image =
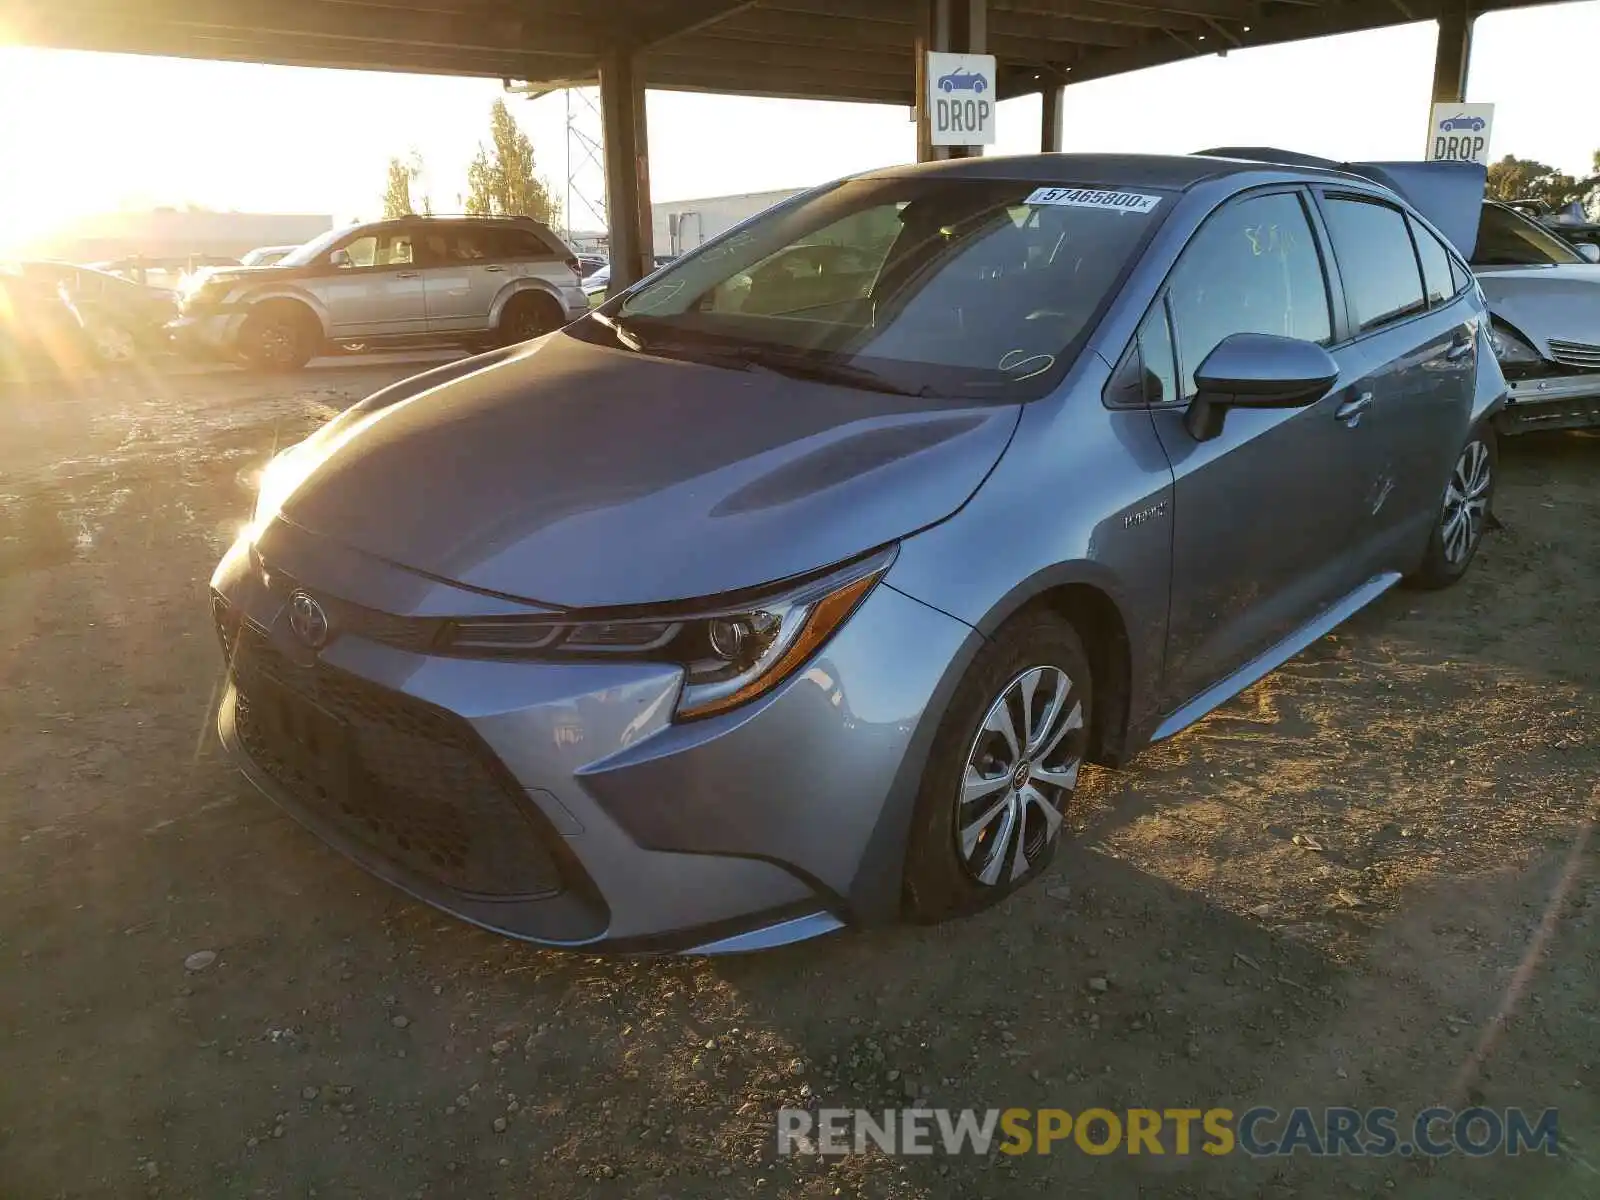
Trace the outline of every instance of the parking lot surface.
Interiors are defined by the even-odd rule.
[[[1600,1194],[1600,836],[1591,836],[1600,768],[1600,437],[1552,435],[1504,443],[1500,519],[1465,583],[1445,593],[1395,592],[1188,732],[1080,788],[1074,838],[1041,883],[986,915],[950,926],[849,932],[755,958],[611,961],[527,947],[470,928],[414,903],[344,862],[253,791],[224,760],[212,726],[222,667],[204,590],[213,564],[248,515],[253,479],[272,451],[420,363],[336,360],[291,377],[131,371],[72,391],[40,385],[0,391],[0,1194],[31,1197],[1011,1197],[1579,1197]],[[775,1111],[785,1105],[882,1109],[916,1102],[958,1108],[1422,1106],[1559,1108],[1560,1156],[1417,1159],[1086,1155],[1065,1143],[1048,1156],[776,1158]]]

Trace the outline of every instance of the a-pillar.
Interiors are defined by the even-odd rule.
[[[1467,0],[1444,0],[1439,11],[1437,43],[1433,82],[1433,102],[1438,103],[1459,103],[1464,101],[1470,58],[1472,32],[1476,14]]]
[[[645,94],[637,56],[632,50],[617,48],[603,54],[599,66],[610,268],[609,287],[614,293],[632,284],[653,269],[653,222],[650,200]]]

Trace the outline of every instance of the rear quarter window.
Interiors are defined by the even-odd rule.
[[[1414,219],[1407,218],[1421,265],[1427,300],[1430,306],[1446,303],[1462,289],[1456,280],[1453,260],[1448,250],[1434,235]]]

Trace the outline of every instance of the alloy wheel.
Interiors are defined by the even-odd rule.
[[[262,360],[273,365],[282,365],[292,360],[294,352],[294,334],[291,328],[285,325],[275,323],[264,326],[258,333],[257,344]]]
[[[1087,738],[1082,702],[1068,674],[1053,666],[1035,666],[1014,677],[990,707],[969,751],[956,804],[955,834],[958,854],[969,875],[985,886],[1003,885],[1025,874],[1060,834],[1066,802],[1075,787]]]
[[[509,318],[509,341],[513,343],[526,342],[543,335],[553,327],[544,310],[537,304],[528,303],[514,306]]]
[[[1486,518],[1492,479],[1492,468],[1489,448],[1483,441],[1475,438],[1464,446],[1447,485],[1441,520],[1441,535],[1445,558],[1453,566],[1462,564],[1470,556],[1482,534]]]

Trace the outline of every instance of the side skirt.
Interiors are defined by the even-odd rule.
[[[1174,735],[1200,719],[1262,678],[1332,630],[1394,586],[1401,578],[1400,572],[1385,572],[1372,578],[1320,613],[1309,622],[1164,718],[1150,737],[1152,743]]]

